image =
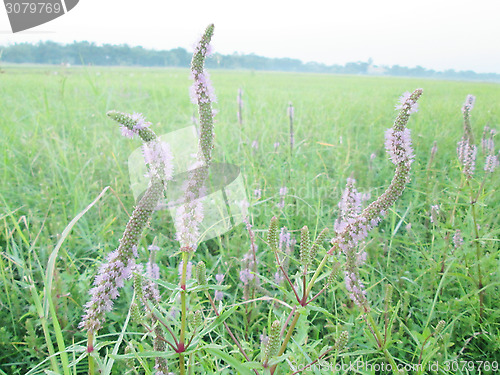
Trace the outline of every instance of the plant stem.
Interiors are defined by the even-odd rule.
[[[65,350],[66,347],[64,343],[64,340],[57,316],[52,298],[49,297],[49,308],[51,315],[52,319],[57,342],[60,353],[61,362],[62,362],[63,371],[65,375],[70,375],[70,370],[68,358],[67,354]]]
[[[316,271],[310,280],[306,288],[304,288],[303,298],[302,302],[300,301],[302,307],[306,305],[311,301],[307,301],[307,297],[308,297],[316,280],[319,276],[327,261],[328,254],[326,254],[321,262],[318,267]],[[281,356],[285,351],[289,341],[293,333],[295,327],[300,317],[300,312],[296,310],[296,307],[293,308],[292,313],[294,312],[294,316],[292,321],[289,327],[279,352],[278,351],[277,357]],[[277,365],[273,365],[270,369],[270,374],[272,375],[276,371]],[[286,320],[288,321],[290,317]]]
[[[185,350],[186,319],[187,315],[186,302],[186,285],[187,267],[189,256],[188,252],[182,252],[182,260],[183,264],[180,284],[181,290],[181,328],[178,346],[179,360],[180,374],[183,375],[185,374],[185,368],[184,357],[183,353]]]
[[[479,195],[480,195],[484,187],[488,173],[485,173],[482,180],[480,188],[478,190],[476,197],[474,198],[474,202],[477,202],[478,198],[479,200]],[[472,194],[472,191],[471,192]]]
[[[303,296],[304,296],[302,303],[298,300],[302,307],[306,305],[311,301],[307,301],[307,297],[308,297],[313,287],[316,280],[319,276],[325,265],[326,265],[328,254],[326,254],[320,263],[314,274],[310,280],[308,285],[304,292]],[[300,311],[295,311],[294,317],[291,323],[281,347],[279,352],[277,355],[278,357],[282,355],[285,351],[288,343],[292,335],[294,329],[297,323],[300,316]],[[277,365],[273,365],[270,369],[271,375],[275,372]]]
[[[181,375],[185,375],[185,363],[184,356],[181,352],[179,355],[179,365],[180,373]]]
[[[473,220],[475,240],[476,250],[477,267],[478,277],[479,302],[479,316],[481,322],[484,314],[484,295],[482,273],[481,266],[480,262],[482,258],[482,254],[479,241],[479,234],[477,221],[476,208],[473,190],[471,189],[471,211]]]
[[[295,305],[292,309],[286,320],[284,326],[283,324],[282,330],[280,334],[282,336],[283,336],[287,327],[289,322],[294,315],[297,309],[297,305]]]
[[[458,201],[460,196],[460,192],[464,186],[462,182],[460,186],[458,189],[458,193],[456,197],[452,212],[450,216],[450,223],[453,228],[454,223],[456,208],[458,204]]]
[[[293,319],[287,332],[287,334],[277,355],[277,357],[281,356],[285,351],[288,343],[291,337],[295,327],[298,321],[300,316],[300,312],[296,311]],[[274,364],[270,369],[270,375],[274,374],[275,370],[276,370],[277,364]]]
[[[311,279],[310,278],[309,283],[306,290],[305,296],[308,296],[310,293],[313,287],[316,280],[319,276],[327,261],[328,254],[326,254],[320,263]]]
[[[420,365],[422,361],[423,354],[425,346],[431,337],[432,338],[434,335],[434,333],[432,333],[426,338],[422,344],[418,361],[417,365]]]
[[[289,277],[281,262],[280,262],[278,254],[276,250],[274,251],[276,262],[294,293],[296,297],[298,303],[300,303],[301,300],[299,296],[295,287]]]
[[[95,366],[94,359],[91,354],[93,350],[94,333],[90,330],[88,333],[87,345],[88,359],[89,370],[88,374],[90,375],[94,375],[95,373]]]

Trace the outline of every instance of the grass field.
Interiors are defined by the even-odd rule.
[[[325,227],[332,229],[338,212],[337,205],[349,175],[356,179],[358,191],[378,196],[390,182],[394,170],[384,150],[384,131],[392,125],[399,96],[420,86],[424,90],[419,110],[409,121],[416,156],[409,186],[367,241],[368,260],[362,272],[371,305],[382,328],[385,313],[394,314],[393,334],[387,348],[396,360],[416,364],[420,357],[441,363],[439,373],[466,374],[467,368],[445,369],[446,361],[500,361],[499,184],[498,171],[484,175],[484,155],[478,151],[476,174],[469,185],[478,201],[473,205],[457,159],[456,146],[463,133],[462,105],[468,93],[477,96],[471,115],[472,130],[479,146],[484,125],[500,130],[500,86],[496,84],[393,78],[259,72],[211,71],[217,98],[215,160],[240,165],[250,205],[250,219],[257,236],[259,272],[269,280],[277,270],[265,236],[272,215],[299,240],[301,228],[306,224],[314,235]],[[75,374],[87,373],[87,362],[79,359],[86,346],[86,334],[77,328],[99,263],[115,248],[135,203],[130,191],[127,161],[129,153],[140,146],[140,141],[121,138],[118,126],[105,115],[108,110],[144,113],[158,135],[191,125],[196,108],[189,100],[189,71],[180,69],[3,66],[0,81],[0,374],[37,374],[49,370]],[[349,298],[341,275],[331,289],[320,296],[288,346],[288,360],[306,364],[317,358],[323,347],[333,344],[340,331],[348,331],[350,337],[345,348],[334,358],[338,363],[356,360],[376,364],[385,360],[370,340],[367,327]],[[250,245],[246,228],[241,224],[225,235],[201,244],[193,259],[205,261],[211,273],[226,273],[225,305],[243,302],[239,276],[241,260]],[[171,218],[162,212],[155,216],[140,243],[144,249],[156,238],[161,249],[158,258],[162,280],[177,283],[177,244]],[[226,321],[244,340],[244,346],[259,362],[260,337],[271,315],[287,317],[281,308],[265,302],[256,305],[249,319],[242,304]],[[126,287],[100,334],[111,350],[131,305],[132,288]],[[193,373],[236,373],[221,356],[212,361],[206,351],[193,354]],[[130,322],[120,352],[131,341],[137,352],[148,350],[148,339],[140,344],[144,330]],[[202,340],[224,346],[225,351],[241,361],[241,357],[221,326]],[[287,108],[290,101],[294,107],[295,145],[290,153]],[[62,233],[69,222],[91,204],[107,185],[111,187],[76,223],[69,233]],[[147,358],[135,361],[139,373],[152,373],[153,361]],[[243,125],[237,123],[237,91],[243,89]],[[392,284],[394,291],[390,307],[384,307],[384,285]],[[464,246],[454,249],[452,238],[458,229],[464,238]],[[125,360],[116,360],[113,373],[124,373]],[[278,290],[262,279],[261,287],[273,296]],[[432,205],[439,205],[439,214],[432,224],[429,218]],[[53,268],[48,257],[62,240]],[[281,187],[288,187],[283,209],[279,207]],[[433,334],[433,330],[441,319],[446,323],[441,333]],[[484,294],[484,315],[480,317],[479,293]],[[478,264],[481,268],[483,288],[478,290]],[[432,161],[430,152],[435,140],[438,150]],[[140,261],[147,261],[146,250],[140,249]],[[470,374],[494,373],[476,368]],[[262,197],[254,196],[255,189],[261,189]],[[288,373],[286,360],[281,373]]]

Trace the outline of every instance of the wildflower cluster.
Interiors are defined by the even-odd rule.
[[[182,251],[193,252],[196,250],[198,241],[200,236],[199,227],[204,217],[204,213],[203,202],[206,190],[200,179],[208,173],[207,167],[201,167],[190,173],[191,178],[187,182],[185,189],[184,200],[183,204],[177,208],[175,221],[177,230],[176,237],[180,243]]]
[[[204,34],[195,48],[191,66],[191,76],[194,82],[191,88],[191,95],[194,103],[198,104],[198,108],[200,119],[200,134],[198,159],[190,173],[183,189],[185,193],[183,204],[177,209],[176,219],[177,238],[181,245],[181,251],[191,253],[196,250],[199,237],[199,227],[203,219],[203,198],[206,193],[205,182],[207,178],[212,159],[212,155],[214,136],[213,125],[215,113],[212,109],[212,104],[216,99],[212,85],[207,72],[204,69],[204,62],[211,50],[209,43],[213,34],[214,26],[209,24]]]
[[[116,111],[110,111],[106,114],[121,125],[120,128],[123,136],[131,138],[137,135],[145,142],[148,142],[157,138],[153,131],[149,128],[152,123],[145,121],[143,114],[137,113],[129,114]]]
[[[363,246],[369,231],[379,224],[386,212],[401,195],[408,181],[414,156],[409,130],[406,126],[411,114],[417,112],[422,89],[402,94],[396,107],[400,111],[393,126],[385,132],[385,147],[391,161],[395,166],[394,177],[384,193],[365,208],[363,202],[370,197],[357,191],[355,178],[348,178],[339,205],[339,215],[334,224],[335,236],[328,251],[322,248],[329,232],[326,228],[314,237],[306,225],[300,231],[299,251],[293,263],[296,241],[286,227],[280,228],[277,217],[272,218],[266,240],[274,255],[278,270],[273,277],[281,292],[283,282],[293,293],[284,294],[297,298],[291,304],[274,297],[274,291],[266,291],[267,295],[261,298],[255,297],[261,283],[268,280],[261,274],[256,236],[250,223],[246,221],[250,247],[241,260],[238,276],[242,286],[246,317],[243,329],[235,335],[226,321],[238,305],[224,306],[223,284],[227,278],[221,268],[228,264],[220,261],[212,265],[215,277],[207,277],[207,266],[201,261],[194,266],[190,260],[197,249],[204,215],[203,201],[208,192],[205,184],[211,167],[214,138],[214,114],[211,104],[217,100],[203,63],[211,51],[210,44],[214,25],[210,25],[195,48],[191,76],[194,82],[191,88],[191,97],[198,106],[200,121],[199,152],[183,186],[183,197],[177,203],[175,222],[182,260],[178,262],[179,287],[165,286],[173,292],[168,302],[174,302],[167,310],[163,308],[157,281],[161,273],[154,259],[159,249],[155,242],[149,247],[150,257],[145,266],[136,265],[137,247],[141,234],[163,193],[166,184],[173,176],[172,155],[169,145],[158,139],[143,116],[137,113],[130,115],[110,111],[109,116],[121,123],[121,131],[126,137],[139,136],[144,142],[142,149],[150,180],[149,187],[138,204],[128,224],[118,249],[109,255],[96,278],[81,326],[93,334],[98,331],[125,281],[135,273],[136,298],[143,303],[146,313],[142,312],[135,305],[133,314],[154,340],[152,353],[148,347],[143,352],[155,359],[154,375],[168,374],[167,358],[176,357],[174,361],[182,375],[193,371],[192,360],[203,350],[222,352],[213,345],[205,345],[204,338],[212,334],[214,328],[223,326],[247,362],[255,362],[256,354],[250,352],[249,338],[259,300],[273,301],[273,307],[269,309],[268,327],[261,336],[260,364],[253,363],[251,369],[257,375],[262,371],[273,375],[280,362],[294,355],[284,354],[294,330],[307,316],[307,309],[321,311],[312,303],[334,283],[341,265],[333,254],[342,253],[338,258],[344,259],[343,270],[345,285],[351,300],[359,307],[380,350],[391,365],[396,365],[387,349],[394,319],[389,312],[392,301],[392,286],[388,283],[384,300],[385,320],[385,336],[383,340],[370,313],[370,306],[360,271],[368,256]],[[329,352],[344,350],[349,338],[348,331],[337,330],[335,344],[320,352],[310,365],[326,357]],[[488,165],[498,163],[494,151],[492,132],[483,142],[483,147],[491,158]],[[290,102],[288,109],[290,124],[290,149],[292,153],[295,141],[293,129],[294,109]],[[463,109],[465,122],[469,123],[469,113],[474,103],[474,96],[469,96]],[[279,191],[279,207],[284,208],[289,189],[283,185]],[[458,229],[452,239],[456,248],[462,247],[463,239]],[[431,206],[431,222],[438,221],[439,206]],[[241,89],[238,93],[238,120],[241,125],[242,95]],[[470,125],[463,138],[468,146],[473,144]],[[283,305],[291,310],[288,314],[280,312],[278,319],[272,317]],[[214,316],[210,317],[202,305],[210,303]],[[444,329],[445,322],[439,322],[436,328],[436,335]],[[262,191],[258,189],[253,192],[257,200],[262,197]],[[186,282],[194,272],[197,285],[193,287],[194,282]],[[433,145],[432,158],[438,149]],[[203,327],[205,316],[210,323]],[[210,280],[214,280],[212,288],[207,285]],[[169,321],[179,317],[177,324]],[[164,353],[170,348],[173,353]],[[254,148],[259,148],[256,140]],[[206,298],[200,297],[200,291]]]
[[[407,91],[400,96],[399,101],[399,105],[398,103],[395,107],[396,110],[400,111],[404,109],[407,111],[408,115],[413,113],[417,113],[419,105],[418,104],[415,100],[411,99],[411,97],[414,93],[413,94]]]
[[[94,332],[98,331],[102,326],[105,320],[105,313],[111,311],[113,305],[113,301],[119,296],[119,288],[124,287],[124,281],[131,277],[135,264],[134,258],[137,256],[137,249],[135,245],[133,248],[133,257],[128,256],[116,250],[107,256],[108,262],[102,265],[94,282],[95,287],[90,290],[91,299],[86,305],[86,312],[79,327]]]
[[[142,280],[142,294],[144,299],[151,301],[160,302],[160,295],[159,291],[158,286],[154,281],[160,279],[160,272],[158,264],[155,262],[156,254],[160,249],[157,245],[150,245],[148,248],[150,252],[150,256],[148,261],[146,264],[146,269],[145,274],[147,278]],[[137,269],[138,273],[142,271],[142,269]],[[138,288],[135,288],[136,292],[138,291]]]
[[[95,287],[90,291],[91,299],[86,305],[86,312],[79,327],[86,329],[90,334],[99,331],[105,319],[105,313],[110,311],[112,307],[112,301],[117,298],[119,294],[118,289],[124,286],[124,280],[130,277],[135,266],[134,260],[137,256],[137,245],[143,230],[151,216],[163,192],[165,179],[171,178],[172,170],[171,156],[168,152],[168,145],[157,146],[157,138],[154,132],[148,128],[150,123],[145,121],[142,115],[135,113],[131,115],[114,111],[110,111],[108,116],[120,123],[122,130],[127,129],[142,138],[148,148],[146,162],[155,172],[151,174],[151,180],[148,188],[135,209],[126,227],[118,248],[108,256],[108,263],[102,265],[94,282]],[[149,149],[150,145],[154,145],[152,149]]]
[[[491,129],[486,125],[483,132],[482,143],[481,141],[483,153],[486,156],[484,168],[484,172],[493,173],[496,168],[499,164],[499,155],[495,153],[495,147],[493,138],[496,133],[496,129]]]
[[[156,139],[145,143],[142,147],[145,162],[149,167],[148,178],[154,178],[165,180],[171,180],[173,176],[173,156],[171,152],[170,146],[166,143]]]
[[[247,300],[253,297],[255,291],[259,284],[258,265],[258,261],[256,256],[257,250],[257,245],[255,242],[255,236],[253,232],[251,224],[250,225],[247,221],[246,225],[249,233],[250,239],[250,248],[248,252],[244,255],[242,261],[242,266],[239,275],[240,280],[243,285],[243,291],[244,299]]]
[[[209,76],[204,67],[205,58],[210,55],[211,49],[210,44],[214,29],[214,24],[208,26],[204,34],[195,48],[191,65],[191,76],[194,82],[191,88],[191,96],[194,103],[198,105],[200,120],[200,151],[206,164],[210,164],[212,156],[214,134],[213,129],[213,121],[214,113],[212,109],[212,103],[217,101]]]
[[[405,93],[400,99],[400,104],[396,108],[400,110],[393,127],[386,132],[386,149],[392,161],[396,166],[395,174],[391,183],[384,193],[359,214],[354,214],[360,208],[352,209],[357,206],[357,199],[351,199],[351,216],[347,220],[346,224],[341,225],[342,229],[332,241],[332,247],[329,251],[329,255],[341,249],[346,257],[345,282],[351,298],[359,307],[368,312],[369,308],[363,285],[359,278],[358,267],[366,260],[366,253],[355,251],[358,244],[367,237],[369,231],[379,223],[387,210],[400,196],[409,180],[410,167],[413,160],[413,151],[411,146],[410,133],[406,126],[411,114],[418,110],[417,101],[422,93],[422,89],[417,89],[411,94]],[[345,196],[354,196],[351,192]]]
[[[477,148],[474,143],[474,139],[470,123],[470,112],[473,108],[475,101],[475,97],[472,95],[468,95],[462,109],[464,120],[464,133],[461,140],[457,145],[457,150],[458,158],[463,168],[463,172],[467,180],[471,179],[474,173],[477,152]]]
[[[355,186],[355,179],[348,177],[346,185],[340,200],[338,204],[339,210],[339,215],[337,219],[334,224],[334,228],[336,233],[341,233],[350,220],[356,216],[360,214],[361,210],[362,200],[362,194],[358,192]]]
[[[475,163],[477,152],[477,147],[470,143],[465,137],[458,143],[457,150],[458,158],[463,167],[463,172],[467,179],[471,179],[474,173],[475,167]]]
[[[474,138],[470,122],[470,111],[473,109],[475,101],[475,97],[469,94],[462,108],[464,119],[464,132],[462,138],[457,144],[457,153],[459,161],[462,165],[462,169],[467,181],[473,177],[476,165],[477,147],[474,143]],[[485,156],[485,160],[484,171],[491,174],[499,164],[499,155],[495,154],[495,147],[493,138],[496,133],[496,129],[491,129],[487,126],[485,126],[483,132],[481,143],[481,147],[482,151]]]

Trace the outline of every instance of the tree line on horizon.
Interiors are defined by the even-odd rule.
[[[48,41],[35,44],[27,43],[20,43],[8,46],[0,46],[0,61],[14,63],[55,64],[116,66],[173,67],[180,67],[189,68],[191,60],[191,54],[183,48],[177,48],[169,50],[160,50],[146,49],[140,46],[118,45],[105,44],[100,46],[95,43],[86,41],[63,44]],[[457,71],[450,69],[443,71],[437,71],[419,66],[411,68],[397,65],[389,66],[374,66],[372,60],[345,63],[345,65],[327,65],[315,62],[305,63],[298,59],[286,58],[271,58],[249,54],[234,53],[229,55],[224,55],[217,53],[207,61],[207,67],[213,69],[242,69],[276,71],[342,74],[356,74],[397,76],[496,81],[500,81],[500,74],[492,73],[477,73],[471,70],[463,71]]]

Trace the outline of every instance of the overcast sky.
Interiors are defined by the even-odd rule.
[[[103,43],[141,45],[147,48],[166,49],[181,47],[190,50],[208,23],[215,23],[213,45],[216,52],[227,54],[235,52],[248,53],[271,57],[288,57],[328,64],[336,64],[373,59],[375,64],[384,65],[420,66],[437,70],[453,69],[500,73],[500,0],[342,0],[295,1],[269,0],[238,1],[232,0],[80,0],[79,4],[64,16],[24,32],[12,34],[5,9],[0,4],[0,44],[49,40],[66,43],[85,40]]]

